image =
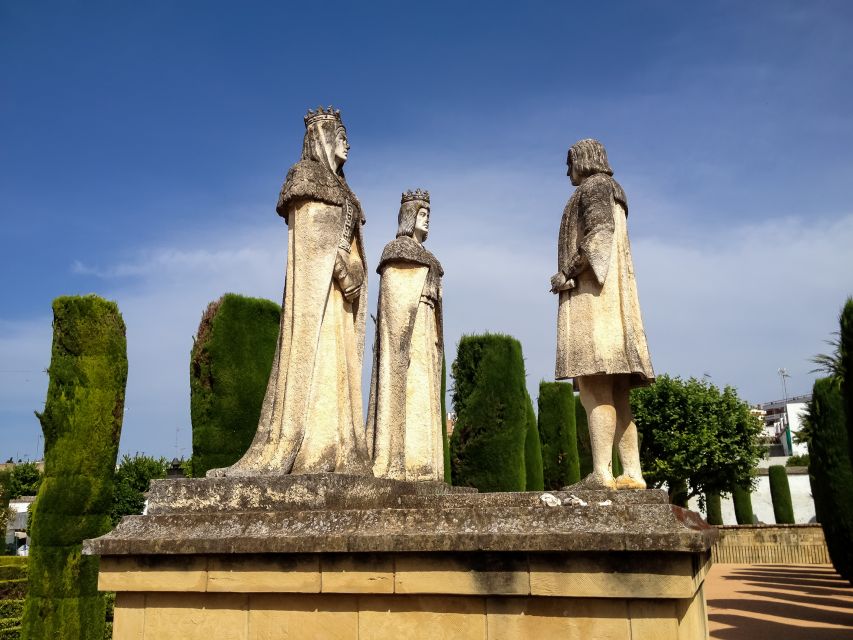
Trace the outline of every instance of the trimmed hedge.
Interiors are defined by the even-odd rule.
[[[452,484],[450,453],[450,444],[447,432],[446,390],[446,358],[443,357],[442,364],[441,399],[442,442],[443,446],[444,481],[449,484]]]
[[[97,589],[98,558],[81,554],[81,541],[102,535],[111,529],[110,513],[113,497],[113,480],[122,421],[127,370],[125,326],[116,304],[94,296],[56,298],[53,304],[54,331],[47,397],[44,412],[38,415],[45,436],[45,472],[30,519],[29,587],[23,615],[21,637],[27,639],[102,639],[104,631],[105,601]]]
[[[706,495],[706,512],[708,524],[715,525],[723,525],[720,493],[715,491],[709,491]]]
[[[591,473],[593,468],[592,459],[591,442],[588,429],[588,418],[585,409],[580,400],[579,395],[574,395],[574,403],[577,445],[580,477],[584,478]]]
[[[510,336],[495,334],[462,336],[457,349],[457,356],[451,367],[454,384],[452,399],[457,421],[450,443],[452,464],[452,480],[454,485],[475,487],[481,491],[524,491],[527,485],[525,457],[525,444],[529,427],[529,398],[525,386],[525,375],[521,344]]]
[[[278,338],[281,307],[270,300],[227,294],[208,306],[202,317],[191,353],[190,372],[191,412],[193,451],[193,475],[203,478],[208,469],[231,466],[247,451],[256,432]]]
[[[576,419],[575,398],[571,384],[560,382],[551,382],[541,381],[539,386],[538,405],[538,428],[542,446],[544,488],[548,490],[556,490],[575,483],[580,480]]]
[[[540,491],[544,490],[543,463],[540,438],[538,430],[537,419],[529,394],[527,394],[527,429],[525,441],[525,465],[526,485],[525,490],[530,491]]]
[[[737,524],[742,525],[749,525],[754,524],[754,513],[751,501],[751,489],[737,486],[732,493],[736,520]]]
[[[853,470],[848,452],[847,434],[840,381],[836,378],[826,378],[815,381],[809,412],[809,420],[811,427],[811,440],[809,444],[810,463],[809,470],[813,496],[818,516],[823,529],[830,558],[837,572],[845,579],[853,582]]]
[[[769,482],[775,520],[777,524],[794,524],[795,522],[790,488],[785,466],[781,465],[771,465],[769,468]]]

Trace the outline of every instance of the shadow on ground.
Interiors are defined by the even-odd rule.
[[[706,591],[711,637],[720,640],[853,640],[853,588],[827,565],[715,565],[706,583]]]

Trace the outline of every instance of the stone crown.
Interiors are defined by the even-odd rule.
[[[322,106],[319,106],[316,111],[309,109],[304,117],[304,121],[306,127],[315,122],[326,120],[333,120],[340,124],[341,122],[340,110],[336,110],[330,105],[325,111]]]
[[[428,191],[417,188],[415,191],[409,190],[402,193],[401,200],[401,204],[404,203],[417,200],[418,201],[430,202],[430,195]]]

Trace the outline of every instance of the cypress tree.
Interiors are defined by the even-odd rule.
[[[754,523],[754,514],[751,499],[751,489],[747,487],[736,486],[732,494],[737,525],[750,525]]]
[[[669,499],[671,504],[685,508],[688,508],[688,486],[686,481],[682,480],[681,481],[673,482],[668,488]]]
[[[775,520],[777,524],[794,524],[795,521],[789,483],[785,466],[781,465],[772,465],[769,469],[769,482]]]
[[[579,463],[579,474],[582,479],[592,472],[593,467],[592,460],[591,443],[588,428],[588,420],[587,415],[578,395],[575,395],[574,402],[578,457]]]
[[[81,541],[107,533],[111,527],[110,515],[113,499],[113,479],[123,414],[127,366],[125,327],[116,304],[94,296],[57,298],[53,303],[54,331],[47,397],[43,413],[38,414],[45,440],[45,471],[31,515],[30,526],[29,586],[22,623],[22,639],[102,639],[104,632],[106,602],[97,585],[98,557],[81,555]]]
[[[839,352],[841,383],[841,390],[846,423],[849,459],[853,462],[853,297],[848,297],[840,317],[839,344]]]
[[[844,578],[853,582],[853,470],[848,453],[847,434],[840,381],[834,377],[820,379],[815,382],[808,417],[811,429],[809,474],[813,479],[812,490],[817,512],[823,529],[830,558],[837,572]]]
[[[721,503],[721,497],[719,491],[710,491],[706,493],[706,511],[708,524],[715,525],[723,525]]]
[[[452,465],[452,481],[455,486],[473,486],[482,491],[524,491],[527,484],[525,457],[525,444],[528,431],[528,412],[529,398],[525,386],[525,376],[521,345],[517,340],[509,336],[494,334],[463,336],[459,343],[456,358],[451,367],[454,384],[452,399],[457,421],[450,441]]]
[[[275,352],[279,329],[280,307],[271,301],[232,294],[227,294],[210,304],[202,317],[191,355],[190,371],[191,415],[193,439],[193,475],[202,478],[209,469],[230,466],[247,451],[255,434]]]
[[[578,482],[580,478],[578,451],[578,440],[576,429],[575,397],[571,385],[561,382],[551,382],[541,381],[539,386],[538,405],[538,428],[542,446],[544,489],[555,490]]]
[[[442,365],[441,398],[442,441],[443,445],[444,477],[444,481],[450,485],[452,481],[451,474],[450,451],[450,444],[447,432],[446,390],[446,358],[443,358]]]
[[[527,395],[527,428],[525,442],[525,466],[526,484],[525,489],[528,491],[542,491],[544,488],[543,465],[540,437],[537,424],[537,418],[528,393]]]

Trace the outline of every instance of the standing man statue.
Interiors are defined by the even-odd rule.
[[[628,208],[624,190],[613,178],[603,144],[590,138],[578,142],[569,149],[567,161],[569,178],[576,189],[565,207],[559,232],[558,271],[551,279],[551,291],[559,296],[556,379],[574,379],[588,418],[594,471],[581,482],[585,487],[613,489],[646,489],[646,484],[641,473],[637,431],[630,408],[629,395],[631,388],[650,384],[654,378],[641,316],[626,223]],[[612,472],[612,453],[615,441],[624,474],[614,479]]]

